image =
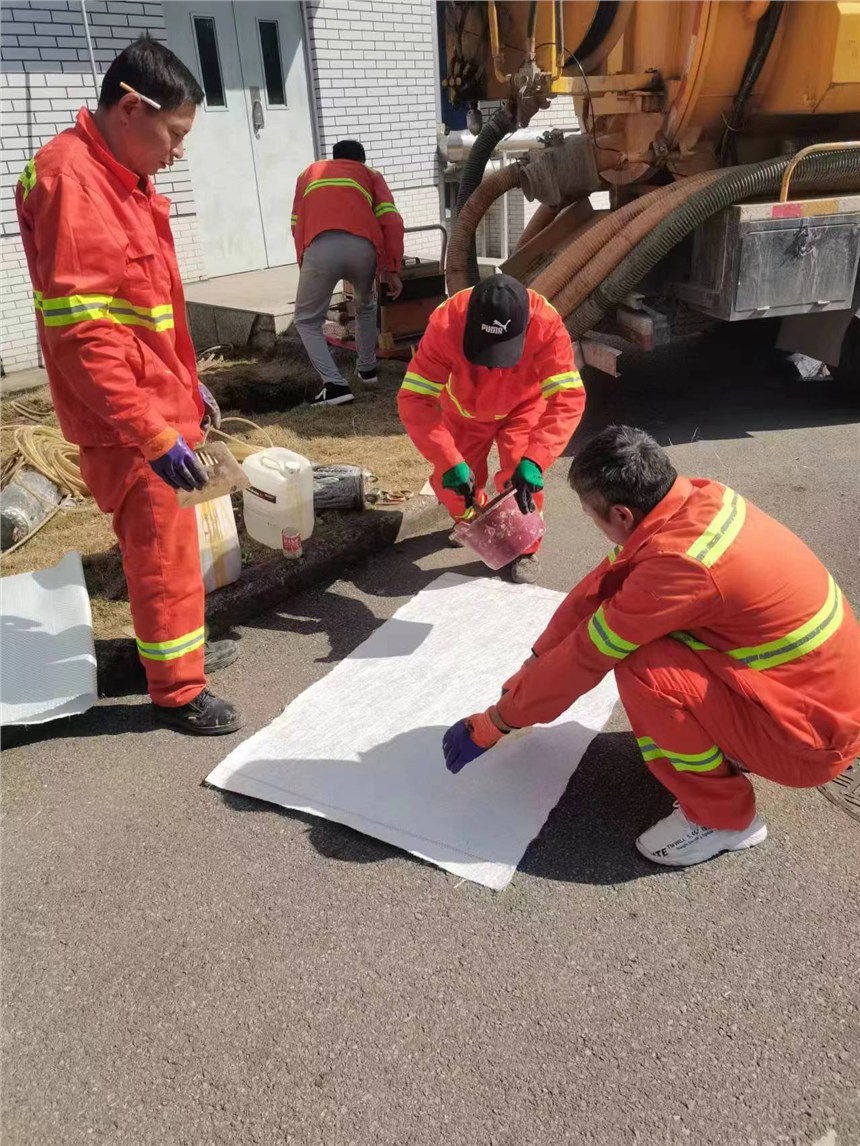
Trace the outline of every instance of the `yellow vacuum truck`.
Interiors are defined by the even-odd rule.
[[[778,347],[814,357],[860,391],[860,4],[833,0],[490,0],[440,4],[445,52],[442,84],[452,105],[466,108],[474,139],[462,172],[446,268],[449,292],[476,281],[475,229],[492,202],[516,187],[539,206],[504,269],[547,296],[562,314],[587,363],[614,374],[621,337],[647,350],[697,322],[779,319]],[[581,126],[578,136],[547,132],[542,147],[484,177],[488,160],[503,140],[527,128],[537,111],[572,100]],[[610,192],[610,210],[594,212],[588,196],[599,190]]]

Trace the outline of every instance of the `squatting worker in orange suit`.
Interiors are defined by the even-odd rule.
[[[300,271],[293,319],[307,353],[323,384],[310,404],[334,406],[353,402],[354,394],[336,366],[323,332],[335,287],[343,279],[351,283],[354,294],[358,378],[365,383],[377,382],[377,277],[383,277],[393,300],[403,291],[400,276],[404,251],[404,225],[383,175],[366,165],[365,147],[357,140],[341,140],[334,145],[331,160],[320,160],[310,165],[297,179],[291,223]]]
[[[399,413],[412,442],[434,467],[430,484],[456,522],[474,515],[474,505],[485,505],[489,451],[496,444],[502,466],[494,481],[499,492],[512,483],[523,514],[543,507],[543,475],[564,450],[582,418],[586,395],[576,366],[572,343],[558,313],[546,300],[508,275],[495,275],[453,296],[434,311],[399,391]],[[535,582],[539,576],[538,544],[512,564],[512,578],[519,582]]]
[[[236,708],[208,692],[204,667],[204,597],[194,508],[179,509],[176,491],[204,486],[207,476],[191,449],[202,440],[201,419],[219,416],[210,395],[199,384],[169,220],[170,203],[154,193],[151,176],[180,157],[203,92],[188,69],[164,46],[143,37],[124,50],[107,71],[95,114],[81,109],[75,126],[52,139],[27,165],[17,187],[18,216],[35,297],[39,335],[56,411],[64,436],[80,447],[81,474],[100,508],[111,514],[121,549],[137,643],[157,720],[171,727],[198,734],[231,733],[243,723]],[[210,658],[223,665],[237,655],[232,642],[218,642]]]
[[[677,866],[699,863],[724,851],[749,848],[765,840],[768,829],[756,813],[754,792],[744,770],[790,787],[812,787],[828,782],[846,769],[860,750],[860,627],[832,576],[800,539],[729,487],[707,479],[678,477],[665,452],[642,430],[610,426],[576,455],[569,477],[587,515],[617,548],[570,593],[534,646],[533,655],[505,685],[498,705],[453,726],[445,736],[446,763],[455,772],[515,728],[551,722],[611,670],[648,769],[677,797],[676,809],[637,839],[638,850],[655,863]]]

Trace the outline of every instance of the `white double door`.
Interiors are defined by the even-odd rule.
[[[289,225],[296,177],[315,158],[300,4],[294,0],[216,0],[192,4],[184,0],[169,0],[164,4],[169,46],[196,75],[207,97],[199,109],[187,147],[207,278],[296,262],[296,256]]]

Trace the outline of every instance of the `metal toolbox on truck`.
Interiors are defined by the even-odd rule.
[[[788,202],[764,202],[733,205],[708,220],[694,232],[690,276],[687,282],[673,284],[674,294],[703,313],[728,321],[842,310],[851,306],[860,258],[860,195],[841,196]]]

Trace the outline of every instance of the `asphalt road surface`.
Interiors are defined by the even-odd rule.
[[[771,836],[764,846],[683,872],[655,869],[633,850],[634,835],[670,810],[671,800],[644,769],[621,711],[594,744],[506,892],[493,894],[339,826],[207,790],[200,781],[238,739],[199,742],[150,728],[145,697],[108,700],[83,717],[6,737],[3,834],[3,1139],[5,1144],[294,1144],[302,1146],[538,1146],[562,1143],[608,1146],[856,1146],[860,1141],[858,971],[860,826],[818,794],[756,784]],[[855,607],[860,606],[858,416],[821,386],[791,382],[753,351],[725,353],[724,339],[693,351],[673,350],[630,365],[621,381],[592,381],[583,437],[611,419],[644,425],[668,445],[679,470],[724,479],[798,532],[823,558]],[[445,568],[479,569],[447,547],[440,527],[241,629],[243,659],[214,682],[261,727]],[[607,545],[579,512],[560,463],[550,476],[544,584],[565,591],[603,555]],[[471,710],[465,669],[462,710]]]

